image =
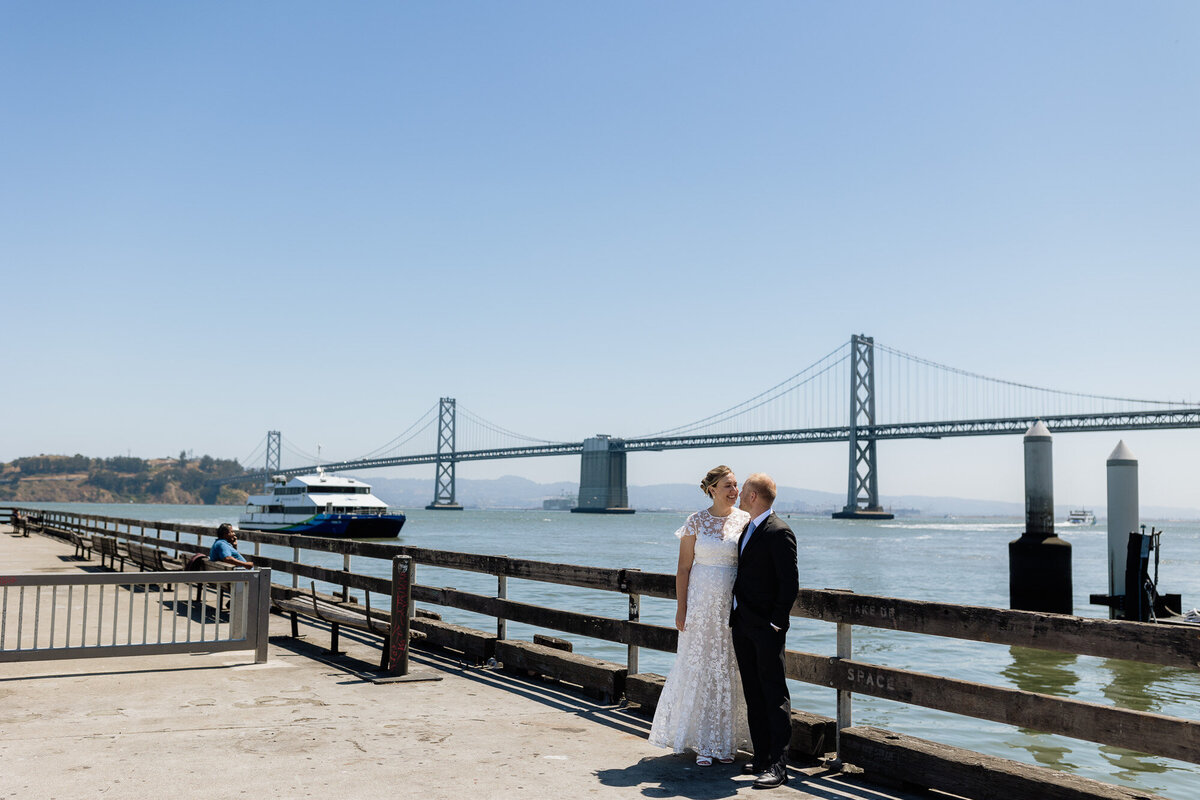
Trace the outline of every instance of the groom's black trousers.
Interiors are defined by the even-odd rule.
[[[740,671],[747,708],[748,720],[754,753],[754,762],[763,765],[786,764],[786,752],[791,736],[791,702],[786,680],[784,656],[786,633],[749,624],[743,621],[735,611],[733,616],[732,641]]]

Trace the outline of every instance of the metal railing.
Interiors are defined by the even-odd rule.
[[[249,650],[254,650],[256,663],[266,663],[270,601],[270,569],[237,572],[168,572],[77,574],[0,574],[0,662],[5,662]]]

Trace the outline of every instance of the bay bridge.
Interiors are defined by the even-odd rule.
[[[577,441],[552,441],[514,433],[459,406],[455,398],[443,398],[400,435],[373,451],[355,459],[325,463],[291,447],[292,454],[310,462],[306,466],[282,467],[283,439],[279,431],[270,431],[261,445],[264,469],[212,482],[235,483],[312,473],[319,467],[328,472],[428,464],[435,466],[434,498],[427,509],[461,509],[455,490],[456,463],[473,461],[550,456],[581,456],[577,513],[630,513],[625,461],[629,453],[721,447],[847,442],[849,447],[846,505],[834,518],[891,518],[879,503],[877,443],[887,440],[1022,434],[1039,419],[1054,433],[1185,428],[1200,428],[1200,408],[1194,403],[1112,396],[1046,388],[990,377],[944,365],[878,343],[864,335],[855,335],[846,343],[792,376],[731,407],[692,422],[653,433],[629,437],[600,434]]]

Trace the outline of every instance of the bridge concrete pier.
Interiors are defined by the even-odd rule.
[[[834,512],[830,515],[832,519],[846,520],[890,520],[894,519],[894,513],[879,508],[877,509],[853,509]]]
[[[581,461],[580,487],[577,506],[571,509],[572,513],[631,514],[635,511],[628,506],[628,496],[624,440],[611,438],[607,435],[599,435],[584,440]]]

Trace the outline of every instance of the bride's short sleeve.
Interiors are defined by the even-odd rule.
[[[676,538],[682,539],[686,536],[697,536],[699,529],[697,515],[693,513],[688,518],[684,524],[674,534]]]

